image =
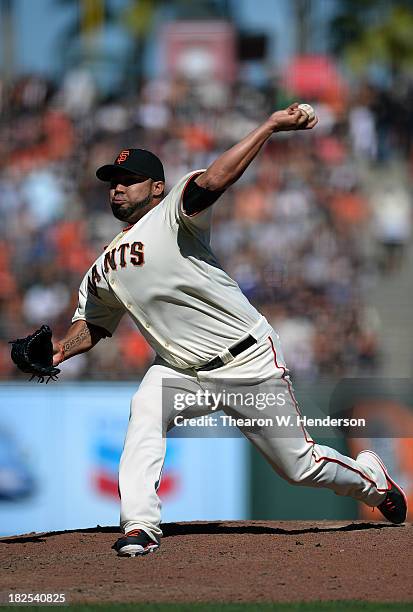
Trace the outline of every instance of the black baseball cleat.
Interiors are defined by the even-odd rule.
[[[394,482],[390,477],[385,466],[379,456],[372,451],[362,451],[359,455],[357,459],[359,458],[361,454],[368,454],[371,460],[377,462],[385,475],[388,487],[387,493],[385,499],[377,507],[379,510],[387,520],[394,524],[401,524],[406,520],[407,512],[407,499],[405,494],[401,487]],[[365,457],[362,457],[364,461],[369,460]]]
[[[157,551],[159,544],[150,538],[148,534],[142,530],[138,529],[130,532],[124,536],[118,539],[112,547],[112,548],[116,550],[119,556],[125,556],[134,557],[138,555],[144,555],[148,553]]]
[[[386,519],[395,524],[401,524],[406,520],[407,510],[407,506],[406,497],[402,489],[392,480],[386,475],[386,476],[390,486],[385,499],[381,504],[377,506],[380,511]]]

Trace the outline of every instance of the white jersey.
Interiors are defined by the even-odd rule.
[[[83,320],[104,328],[111,336],[125,312],[130,315],[145,338],[159,356],[171,365],[180,368],[192,368],[202,365],[227,349],[254,328],[263,318],[242,293],[238,285],[221,267],[210,248],[210,226],[212,206],[194,215],[187,215],[182,208],[183,193],[191,177],[204,171],[199,169],[184,176],[162,201],[130,228],[119,233],[85,275],[79,291],[79,304],[72,321]]]

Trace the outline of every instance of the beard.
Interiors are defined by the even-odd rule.
[[[140,211],[145,208],[151,203],[152,199],[152,195],[149,194],[146,198],[137,202],[128,204],[125,203],[120,206],[115,204],[111,204],[112,213],[118,220],[123,221],[131,221],[133,218],[135,212]]]

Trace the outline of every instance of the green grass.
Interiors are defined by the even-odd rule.
[[[127,603],[75,604],[49,607],[61,607],[65,610],[69,609],[74,611],[89,612],[95,611],[100,612],[164,612],[337,612],[413,612],[413,602],[389,603],[385,602],[381,603],[357,601],[344,601],[324,601],[288,603],[221,603],[217,602],[209,603],[146,603]],[[24,606],[27,610],[44,611],[45,606]],[[17,606],[0,606],[0,610],[11,610]]]

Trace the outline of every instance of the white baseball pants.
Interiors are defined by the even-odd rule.
[[[265,408],[265,416],[290,415],[293,423],[297,420],[298,408],[283,359],[278,336],[264,319],[262,324],[250,332],[257,338],[257,343],[220,368],[209,372],[182,371],[158,361],[149,369],[131,403],[130,419],[119,469],[119,487],[121,499],[121,527],[125,534],[135,529],[142,529],[155,540],[160,540],[161,503],[157,494],[166,450],[165,432],[173,426],[176,410],[173,405],[162,408],[162,385],[169,385],[171,391],[182,392],[205,388],[205,383],[228,379],[237,380],[243,385],[247,380],[251,390],[263,383],[270,386],[275,395],[283,393],[286,401],[282,407],[277,405]],[[382,471],[373,472],[372,468],[361,465],[354,460],[341,454],[332,448],[316,444],[303,426],[298,424],[291,427],[291,435],[275,436],[273,431],[241,429],[243,433],[256,447],[279,475],[293,484],[329,488],[339,495],[352,497],[371,506],[378,506],[386,495],[387,483]],[[229,414],[245,418],[252,416],[252,408],[225,405],[220,408]],[[196,416],[207,413],[204,409],[194,407],[185,409],[183,416]]]

